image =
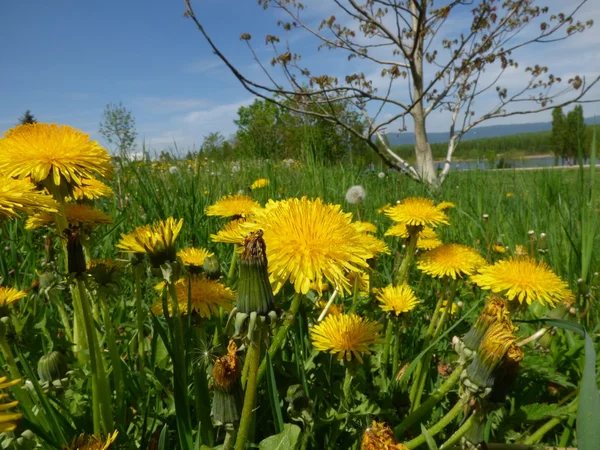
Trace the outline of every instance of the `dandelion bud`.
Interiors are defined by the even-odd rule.
[[[528,234],[530,238],[534,238],[535,236],[535,232],[534,230],[530,230],[529,229]]]
[[[67,239],[68,267],[68,273],[79,276],[86,272],[86,262],[82,244],[81,243],[81,235],[78,227],[64,229],[64,233]]]
[[[576,315],[578,311],[577,312],[577,308],[573,307],[572,306],[569,310],[569,314],[572,315]]]
[[[537,247],[538,251],[542,254],[544,254],[548,252],[548,247],[547,236],[545,233],[541,233],[538,240]]]
[[[51,383],[54,381],[59,380],[65,377],[68,369],[66,358],[63,354],[57,351],[53,351],[41,357],[38,363],[38,375],[41,381]]]
[[[483,222],[488,222],[489,219],[489,215],[487,214],[483,214],[482,218]]]
[[[590,291],[589,287],[585,281],[581,278],[580,277],[577,281],[579,293],[579,295],[583,296],[587,296],[588,295]]]
[[[260,229],[259,231],[251,233],[246,237],[243,247],[243,251],[240,258],[239,281],[237,307],[239,312],[248,314],[255,312],[260,315],[265,315],[274,308],[274,298],[267,270],[266,246],[263,238],[263,234]]]
[[[240,381],[242,366],[240,361],[236,354],[237,348],[235,342],[231,340],[228,347],[228,354],[217,359],[213,365],[212,375],[215,386],[212,407],[212,412],[215,422],[222,424],[239,422],[240,418],[242,406],[242,393]]]
[[[478,348],[485,333],[494,323],[510,321],[509,313],[506,302],[500,296],[493,296],[488,298],[483,310],[478,317],[472,328],[462,339],[464,347],[474,351]]]

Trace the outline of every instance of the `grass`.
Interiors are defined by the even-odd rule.
[[[443,241],[470,245],[491,261],[503,256],[491,250],[498,243],[511,254],[519,244],[548,264],[568,284],[577,297],[576,317],[594,335],[600,318],[592,303],[598,282],[600,239],[594,219],[599,209],[597,187],[588,171],[467,171],[452,173],[442,187],[434,191],[395,172],[369,173],[346,165],[326,166],[318,163],[286,165],[269,161],[242,162],[234,173],[230,164],[203,159],[167,163],[129,162],[118,165],[111,183],[116,197],[96,203],[113,217],[113,223],[92,233],[89,258],[114,258],[120,234],[131,232],[136,227],[172,216],[185,221],[176,245],[205,247],[216,253],[223,274],[227,274],[234,253],[231,245],[213,243],[209,237],[227,221],[204,215],[205,208],[226,194],[247,193],[264,205],[267,200],[306,196],[342,205],[343,209],[375,224],[379,238],[392,223],[377,209],[407,197],[418,196],[453,202],[457,206],[449,211],[451,225],[438,229]],[[206,372],[226,346],[226,316],[199,322],[183,315],[180,325],[162,318],[143,319],[147,362],[141,381],[136,369],[139,354],[133,280],[125,276],[111,302],[111,320],[115,327],[124,385],[123,398],[112,399],[119,432],[118,448],[174,448],[191,449],[232,438],[226,429],[206,424]],[[259,384],[258,408],[248,429],[249,443],[282,436],[308,448],[356,448],[365,428],[376,418],[397,425],[407,413],[407,385],[394,383],[396,371],[373,355],[359,368],[341,367],[334,358],[311,349],[309,323],[315,323],[315,315],[305,300],[292,321],[286,322],[281,352],[271,355],[265,383]],[[575,441],[573,402],[582,372],[583,340],[561,331],[545,346],[528,349],[519,378],[502,407],[491,410],[481,436],[494,442],[520,442],[533,435],[546,445],[572,445]],[[26,422],[36,428],[42,448],[55,448],[82,430],[90,434],[93,428],[87,366],[76,363],[63,336],[59,313],[44,289],[52,286],[71,312],[70,297],[65,280],[59,274],[49,283],[45,278],[11,314],[10,344],[22,355],[18,367],[30,374],[42,355],[56,349],[68,355],[71,371],[64,387],[31,394],[34,402],[44,396],[42,411],[52,419],[45,425],[29,413]],[[433,362],[424,369],[424,401],[445,386],[439,400],[422,422],[440,444],[460,430],[461,401],[452,386],[448,387],[436,368],[455,363],[456,355],[448,344],[452,336],[467,332],[481,308],[482,293],[466,285],[458,288],[456,300],[463,303],[463,319],[449,318],[448,329],[438,331],[427,356]],[[39,280],[43,261],[51,261],[56,273],[63,263],[60,244],[51,230],[25,231],[23,220],[3,223],[6,246],[0,255],[1,283],[27,290]],[[408,280],[425,303],[394,325],[393,360],[406,364],[417,360],[433,306],[444,286],[411,267]],[[392,254],[380,257],[371,280],[373,287],[391,283],[403,249],[398,239],[386,238]],[[368,317],[377,318],[377,307],[368,297],[341,299]],[[365,187],[367,199],[358,206],[345,203],[345,191],[354,184]],[[144,311],[161,296],[151,287],[156,280],[147,274],[143,279]],[[287,311],[294,295],[289,286],[278,295],[278,311]],[[423,443],[430,437],[414,424],[404,441]],[[258,177],[270,180],[269,186],[250,192],[249,187]],[[520,332],[523,337],[536,332],[538,325],[522,323]],[[538,318],[547,311],[535,305],[524,318]],[[102,340],[104,322],[97,316],[95,325]],[[198,322],[205,328],[202,335],[193,335]],[[44,237],[55,243],[44,250]]]

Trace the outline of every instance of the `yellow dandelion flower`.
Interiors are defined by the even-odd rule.
[[[312,290],[316,292],[326,292],[330,290],[330,286],[329,283],[325,282],[321,282],[317,283],[318,282],[312,282],[310,286],[310,290]]]
[[[510,192],[509,191],[506,195],[507,199],[508,198],[514,197],[514,193]]]
[[[434,204],[432,200],[424,198],[406,198],[396,205],[387,209],[384,213],[394,221],[403,223],[410,226],[426,226],[435,227],[441,224],[448,224],[449,217]]]
[[[26,180],[20,180],[0,175],[0,221],[9,218],[18,218],[21,213],[29,215],[42,212],[47,213],[56,213],[58,210],[58,205],[53,197],[42,191],[37,190],[35,186]]]
[[[379,307],[384,311],[389,311],[393,312],[398,316],[402,313],[408,312],[415,308],[417,304],[421,303],[416,297],[414,292],[410,286],[403,284],[404,285],[396,286],[390,285],[384,288],[377,289],[376,293],[376,298],[380,303]]]
[[[113,434],[109,433],[105,440],[96,436],[90,435],[81,434],[73,440],[67,450],[108,450],[112,445],[116,439],[118,435],[118,431],[114,431]]]
[[[269,180],[264,178],[260,178],[260,179],[255,180],[250,187],[252,191],[253,190],[263,188],[269,185]]]
[[[209,206],[206,210],[206,215],[211,216],[216,216],[224,218],[231,217],[237,218],[240,217],[246,217],[250,215],[255,208],[260,208],[260,204],[250,197],[243,195],[229,195],[224,197],[223,197],[213,205]]]
[[[363,435],[360,450],[408,450],[408,448],[402,444],[396,442],[393,431],[384,423],[379,423],[373,420],[371,427],[367,428]]]
[[[15,431],[17,425],[17,421],[23,417],[23,414],[19,413],[15,413],[5,412],[5,410],[12,408],[18,405],[19,401],[11,401],[13,402],[0,403],[0,433]],[[7,377],[0,377],[0,390],[3,389],[15,386],[23,380],[17,379],[11,381],[7,381]],[[8,397],[8,394],[0,394],[0,400],[2,401]]]
[[[437,206],[437,208],[443,211],[447,210],[448,209],[455,208],[456,206],[453,202],[445,201],[441,201]]]
[[[454,315],[458,312],[460,308],[459,307],[456,303],[452,302],[451,305],[449,313],[450,315]],[[444,313],[446,309],[448,302],[449,301],[445,300],[442,302],[442,306],[439,309],[440,312]]]
[[[369,222],[361,221],[355,221],[357,222],[353,222],[353,224],[358,231],[364,233],[376,233],[377,229],[377,227],[373,224]]]
[[[209,257],[214,256],[214,253],[206,249],[202,248],[187,248],[180,250],[177,254],[181,259],[185,266],[194,266],[199,267],[203,266],[205,259]]]
[[[441,246],[443,243],[432,228],[425,225],[417,234],[417,248],[423,250],[429,250]],[[409,233],[405,223],[396,223],[386,231],[385,236],[397,236],[406,239],[409,237]]]
[[[443,243],[440,239],[436,237],[430,238],[425,238],[419,237],[417,241],[417,248],[423,250],[430,250],[434,249],[443,245]]]
[[[90,140],[89,135],[66,125],[36,123],[20,125],[6,132],[0,142],[0,171],[11,177],[23,178],[28,176],[36,183],[42,182],[50,177],[55,185],[61,185],[61,177],[68,183],[75,186],[82,184],[82,178],[92,178],[96,175],[109,178],[112,172],[111,158],[109,153],[95,141]]]
[[[176,258],[175,245],[175,241],[183,225],[183,219],[178,220],[171,217],[168,219],[156,222],[150,225],[146,225],[136,228],[133,233],[121,235],[121,239],[116,247],[122,251],[128,253],[147,253],[149,257],[153,267],[158,267],[167,261],[174,261]]]
[[[107,214],[99,210],[80,204],[67,204],[64,208],[65,215],[68,223],[71,226],[77,227],[86,226],[95,226],[112,223],[112,218]],[[53,225],[55,216],[56,215],[44,212],[30,217],[26,222],[25,228],[29,230],[39,228],[43,226]]]
[[[341,304],[332,303],[329,307],[327,311],[326,317],[329,315],[338,315],[343,313],[343,305]],[[315,303],[315,308],[318,310],[319,314],[324,310],[328,302],[324,300],[320,300]]]
[[[365,293],[369,293],[370,278],[368,273],[363,271],[359,272],[349,272],[346,277],[350,286],[354,289],[355,283],[359,292]]]
[[[246,236],[251,230],[244,228],[243,225],[246,219],[238,219],[232,221],[228,223],[220,230],[215,234],[211,234],[210,237],[214,242],[227,243],[242,245]]]
[[[114,194],[111,188],[101,181],[93,178],[88,179],[82,179],[82,183],[78,186],[73,189],[73,198],[76,200],[81,200],[86,199],[93,200],[104,197],[111,198],[115,195]]]
[[[300,199],[295,198],[275,202],[271,200],[264,209],[258,210],[248,226],[250,230],[258,228],[263,230],[266,247],[269,273],[276,292],[289,278],[297,292],[307,294],[312,282],[325,280],[347,292],[351,290],[345,275],[351,271],[357,272],[368,267],[367,260],[373,258],[377,252],[384,250],[373,236],[358,232],[351,222],[351,214],[342,212],[340,205],[324,204],[321,199],[310,200],[304,197]]]
[[[208,318],[215,314],[219,314],[219,308],[223,308],[226,311],[231,311],[233,302],[236,294],[223,284],[200,275],[191,275],[191,285],[186,277],[175,284],[175,288],[180,310],[182,314],[188,313],[188,290],[191,293],[190,300],[192,312],[197,314],[204,318]],[[156,315],[163,315],[163,310],[162,301],[157,301],[151,306],[152,312]],[[169,303],[169,311],[171,311],[171,306]]]
[[[0,306],[4,306],[13,304],[27,295],[26,293],[17,289],[10,287],[4,286],[0,286]]]
[[[337,359],[343,359],[350,361],[353,355],[362,364],[362,353],[370,353],[369,346],[376,343],[380,340],[380,332],[383,326],[377,322],[373,322],[354,314],[340,314],[338,315],[329,315],[319,324],[311,330],[311,336],[313,345],[317,350],[337,355]]]
[[[387,244],[374,236],[370,234],[366,233],[361,233],[361,239],[363,247],[372,253],[372,258],[380,254],[389,254],[390,252]]]
[[[505,253],[506,249],[505,247],[500,244],[496,244],[492,245],[492,250],[497,253]]]
[[[391,203],[386,203],[386,204],[379,208],[377,210],[378,213],[383,213],[388,210],[392,206]]]
[[[485,261],[473,248],[459,244],[445,244],[428,251],[420,256],[417,261],[418,268],[429,275],[440,278],[446,276],[452,277],[453,279],[467,275],[471,275],[475,273],[477,269],[486,264]]]
[[[517,300],[521,303],[526,302],[530,304],[535,301],[541,304],[547,304],[552,307],[561,302],[572,295],[568,289],[568,285],[557,276],[545,263],[536,261],[532,258],[514,258],[498,261],[493,265],[481,268],[478,274],[473,276],[472,280],[483,289],[498,293],[502,292],[508,300]]]

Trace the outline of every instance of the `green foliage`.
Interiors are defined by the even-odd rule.
[[[135,119],[131,111],[126,108],[120,101],[119,104],[110,104],[106,105],[104,112],[103,120],[100,124],[99,133],[107,140],[109,144],[113,145],[118,154],[122,156],[132,152],[136,146],[135,141],[137,137],[137,133],[135,123]]]

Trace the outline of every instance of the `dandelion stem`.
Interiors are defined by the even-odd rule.
[[[288,316],[283,325],[278,330],[268,350],[270,359],[273,360],[282,346],[288,331],[292,324],[298,312],[303,296],[301,293],[296,293],[293,299],[288,312]],[[260,365],[258,373],[258,383],[260,383],[266,372],[267,366],[266,358],[264,358]]]
[[[458,382],[465,365],[461,364],[455,368],[453,372],[427,400],[403,420],[400,424],[395,427],[394,432],[399,441],[403,436],[406,430],[416,423],[421,421],[441,400],[443,400],[450,391]]]
[[[138,374],[141,392],[144,393],[146,384],[145,381],[145,344],[144,327],[145,317],[142,302],[142,290],[141,281],[143,265],[134,263],[132,266],[132,270],[134,278],[135,288],[136,323],[137,327],[138,366]]]
[[[69,317],[65,309],[62,301],[54,290],[50,290],[50,298],[51,302],[55,305],[57,309],[63,325],[67,339],[72,345],[74,342],[73,331],[71,327]]]
[[[235,450],[243,450],[245,449],[253,416],[253,412],[258,382],[258,376],[260,357],[260,348],[262,332],[255,329],[252,340],[249,344],[247,355],[249,361],[248,376],[245,392],[243,408],[235,446]]]
[[[227,284],[230,288],[232,286],[234,279],[237,266],[238,253],[237,253],[235,248],[234,248],[227,279]]]
[[[440,446],[440,450],[446,450],[451,446],[457,443],[467,432],[474,424],[477,416],[473,413],[449,439]]]
[[[391,315],[388,318],[387,322],[385,338],[384,345],[382,353],[382,366],[385,372],[387,371],[387,367],[389,359],[389,351],[392,338],[394,325],[393,324],[393,319]],[[392,376],[395,369],[396,368],[392,368]]]
[[[441,431],[455,419],[459,414],[468,400],[467,396],[466,398],[461,398],[447,414],[428,430],[429,435],[433,437]],[[411,450],[418,447],[426,442],[424,433],[411,440],[404,444]]]
[[[414,257],[415,252],[418,238],[418,233],[411,233],[409,237],[408,243],[406,251],[404,258],[401,263],[396,280],[395,285],[401,285],[406,279],[410,265]]]
[[[200,426],[200,430],[202,442],[210,447],[214,446],[214,439],[212,423],[210,416],[210,410],[206,405],[210,405],[210,400],[208,388],[208,383],[206,371],[206,360],[202,359],[195,365],[194,374],[194,385],[196,405],[196,419]],[[202,348],[206,346],[206,332],[202,324],[194,327],[196,338],[196,344],[198,348]]]

